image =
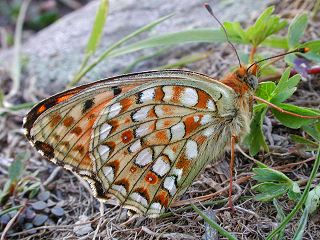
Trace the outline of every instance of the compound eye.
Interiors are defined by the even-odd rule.
[[[255,90],[257,89],[258,85],[258,78],[254,75],[249,75],[247,79],[247,82],[250,87],[251,88]]]

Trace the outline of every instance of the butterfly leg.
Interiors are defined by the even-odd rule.
[[[234,210],[233,204],[232,200],[232,196],[233,180],[234,163],[235,157],[235,145],[237,140],[237,136],[233,135],[231,137],[231,154],[230,167],[230,171],[229,188],[229,194],[228,198],[229,202],[228,203],[229,207],[233,212]]]

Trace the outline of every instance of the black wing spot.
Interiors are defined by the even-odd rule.
[[[105,192],[103,187],[101,183],[97,181],[95,181],[94,184],[97,194],[97,197],[105,197],[104,194],[105,196]]]
[[[137,93],[136,99],[136,103],[139,104],[143,103],[142,102],[141,99],[142,95],[142,92],[138,92],[140,93]]]
[[[83,113],[87,112],[91,107],[92,109],[92,107],[94,104],[94,100],[93,99],[90,99],[86,100],[83,106],[82,113]]]
[[[114,87],[111,87],[113,90],[114,97],[115,96],[119,95],[122,91],[122,89],[121,88],[117,86],[112,86]]]
[[[44,156],[50,159],[54,158],[54,148],[50,145],[44,142],[38,141],[36,141],[34,145],[35,145],[35,148],[39,151],[43,152]]]

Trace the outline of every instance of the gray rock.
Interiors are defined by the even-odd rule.
[[[36,202],[31,205],[34,210],[45,210],[43,209],[47,208],[47,204],[43,201],[38,201]]]
[[[83,54],[99,2],[95,0],[91,2],[84,7],[62,18],[55,23],[38,33],[22,45],[23,57],[27,59],[24,69],[25,77],[22,78],[22,88],[27,88],[30,84],[30,77],[34,77],[36,89],[43,89],[43,91],[50,94],[63,89],[73,76],[78,69],[83,58]],[[140,38],[166,33],[195,28],[200,27],[218,27],[217,23],[209,15],[203,7],[203,0],[186,1],[176,0],[167,1],[165,0],[146,0],[137,2],[133,0],[111,0],[109,14],[105,28],[104,35],[97,55],[113,43],[142,26],[147,24],[154,20],[171,13],[176,12],[175,16],[158,26],[150,32],[143,34]],[[235,20],[248,22],[262,12],[266,6],[272,0],[262,1],[249,0],[229,1],[217,1],[212,4],[214,11],[219,19],[223,21],[227,20],[231,21]],[[125,66],[135,60],[137,56],[144,54],[140,52],[115,58],[108,59],[100,64],[89,73],[84,81],[91,81],[121,73]],[[0,53],[0,69],[9,69],[12,57],[12,50],[8,50]],[[145,70],[150,67],[159,65],[156,60],[151,60],[148,66],[138,68],[134,70]],[[186,45],[185,49],[186,53],[190,49],[190,45]],[[169,55],[164,63],[168,62],[171,56]]]
[[[39,214],[37,214],[33,220],[32,223],[34,226],[40,226],[42,225],[47,221],[48,217],[47,215]]]
[[[50,196],[50,192],[48,191],[44,191],[40,193],[37,195],[37,198],[41,201],[47,201],[48,200]]]
[[[60,207],[56,207],[58,206],[54,207],[51,209],[51,213],[58,217],[60,217],[64,215],[65,213],[64,214],[64,209]]]
[[[74,226],[73,231],[77,236],[82,236],[87,234],[93,231],[93,229],[91,225],[91,223],[84,224],[84,223],[89,221],[89,217],[84,215],[80,215],[82,216],[79,216],[79,220],[74,224],[77,226]],[[83,225],[78,225],[81,224]]]

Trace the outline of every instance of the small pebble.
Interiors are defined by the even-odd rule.
[[[27,208],[25,211],[25,215],[26,219],[31,220],[36,216],[36,214],[31,208]]]
[[[32,208],[35,210],[42,210],[46,208],[47,208],[47,204],[43,201],[38,201],[32,204]]]
[[[73,229],[73,231],[76,235],[81,236],[85,235],[93,231],[93,230],[90,223],[82,225],[78,226],[75,226]],[[79,217],[79,221],[78,221],[74,224],[78,224],[83,223],[89,220],[88,216],[82,215]]]
[[[51,213],[58,217],[60,217],[64,215],[65,213],[64,214],[64,209],[60,207],[56,206],[57,207],[53,207],[51,210]]]
[[[28,230],[33,228],[34,228],[34,225],[31,223],[27,223],[24,225],[24,229]],[[34,230],[32,230],[28,231],[28,234],[34,234],[38,231]]]
[[[55,202],[50,199],[47,201],[47,206],[50,207],[52,207],[56,205],[56,202]]]
[[[49,191],[45,191],[40,193],[37,195],[37,198],[41,201],[47,201],[48,200],[50,196],[50,192]]]
[[[0,223],[5,225],[9,222],[11,218],[9,214],[5,214],[1,216],[0,219]]]
[[[16,220],[19,225],[23,224],[25,221],[26,217],[24,213],[20,214],[19,214],[18,218]]]
[[[37,214],[33,220],[32,222],[34,226],[40,226],[42,225],[47,221],[48,217],[47,215],[39,214]]]

